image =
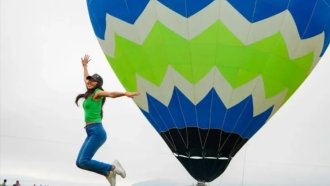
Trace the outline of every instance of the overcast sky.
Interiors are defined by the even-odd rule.
[[[109,185],[102,176],[79,169],[75,166],[75,159],[85,136],[82,107],[75,107],[74,99],[77,94],[85,91],[80,58],[86,53],[91,55],[92,60],[89,66],[90,73],[96,72],[102,75],[105,81],[104,88],[108,90],[124,91],[107,62],[93,32],[89,19],[85,0],[59,0],[55,1],[43,0],[0,0],[1,55],[0,72],[0,180],[7,178],[11,184],[17,179],[21,180],[22,185],[45,184],[56,186],[74,185],[79,186],[89,185],[102,186]],[[210,185],[330,185],[330,110],[330,89],[329,85],[330,73],[330,54],[329,49],[316,68],[294,95],[247,144],[235,157],[224,174]],[[108,140],[96,155],[96,159],[106,161],[120,160],[128,173],[125,180],[117,179],[118,185],[127,186],[155,185],[155,183],[176,183],[184,185],[196,183],[176,159],[161,138],[154,130],[131,99],[127,98],[108,99],[104,109],[104,125],[108,135]]]

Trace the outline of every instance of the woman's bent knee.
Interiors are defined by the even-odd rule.
[[[78,160],[76,162],[76,166],[82,169],[86,169],[86,163],[88,162],[84,161]]]

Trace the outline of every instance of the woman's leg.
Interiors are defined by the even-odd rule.
[[[106,140],[106,133],[101,123],[98,124],[92,124],[86,127],[87,137],[81,148],[77,158],[76,165],[80,168],[94,172],[102,175],[107,176],[112,168],[112,165],[94,160],[92,160],[92,158],[95,154],[96,152],[102,145]]]

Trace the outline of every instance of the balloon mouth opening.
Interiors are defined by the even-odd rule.
[[[184,155],[176,153],[173,153],[174,155],[180,162],[183,166],[194,179],[200,182],[211,182],[218,177],[224,172],[228,165],[231,160],[231,158],[230,157],[218,156],[217,155],[213,156],[205,156],[204,154],[200,155],[193,154],[193,156],[188,156],[191,154],[186,154]]]
[[[196,185],[197,186],[206,186],[206,183],[202,181],[198,181]]]
[[[174,156],[183,158],[192,159],[207,159],[222,160],[228,160],[231,158],[225,157],[207,157],[203,156],[205,157],[199,156],[188,156],[175,153],[174,154],[173,152]]]

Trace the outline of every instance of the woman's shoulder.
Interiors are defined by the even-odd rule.
[[[103,96],[99,96],[99,94],[101,91],[105,91],[99,88],[96,88],[92,96],[94,100],[101,100],[105,98]],[[97,96],[97,98],[94,98],[94,96]]]
[[[94,91],[94,93],[96,93],[104,90],[101,90],[103,89],[98,88],[97,87]]]

